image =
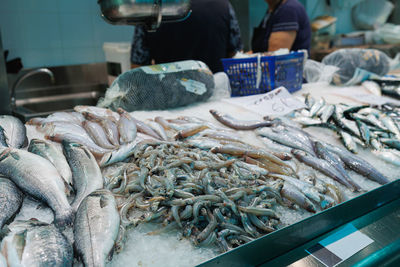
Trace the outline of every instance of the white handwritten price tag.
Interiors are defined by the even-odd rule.
[[[285,115],[297,109],[305,108],[306,106],[300,101],[295,98],[284,87],[280,87],[268,93],[256,95],[226,99],[224,101],[228,102],[232,104],[240,106],[259,114],[264,116],[267,115],[273,115],[277,116],[281,115]]]

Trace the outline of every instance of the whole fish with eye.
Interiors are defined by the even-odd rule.
[[[295,157],[300,161],[318,170],[329,177],[333,178],[333,179],[351,189],[356,192],[359,188],[358,188],[347,180],[344,176],[333,167],[330,163],[325,160],[313,157],[314,156],[306,155],[308,154],[303,151],[299,150],[293,150],[292,152]]]
[[[18,221],[14,222],[11,228],[11,232],[1,241],[2,252],[6,257],[9,266],[43,266],[66,267],[72,266],[74,259],[72,246],[60,230],[55,227],[54,224],[49,224],[33,220],[28,221]]]
[[[273,122],[269,121],[249,121],[239,120],[234,118],[229,115],[225,114],[223,114],[215,110],[212,109],[209,111],[215,119],[224,125],[231,128],[238,130],[253,130],[262,127],[267,127],[273,125]]]
[[[24,150],[12,148],[0,148],[0,174],[1,174],[9,178],[24,192],[48,204],[55,214],[55,221],[57,225],[62,227],[71,223],[73,218],[73,213],[66,196],[66,189],[62,178],[55,167],[46,159]]]
[[[26,134],[26,128],[24,124],[17,118],[12,116],[6,115],[0,115],[0,125],[3,130],[4,134],[6,138],[6,142],[9,147],[20,148],[25,146],[29,143],[28,142]],[[2,139],[0,136],[0,146],[2,142],[3,143],[1,140]]]
[[[388,178],[383,175],[370,164],[364,160],[344,150],[337,147],[332,146],[328,144],[324,143],[324,146],[330,151],[338,155],[346,165],[347,167],[364,176],[371,180],[376,182],[380,184],[385,184],[390,182]]]
[[[76,193],[75,198],[72,204],[71,204],[74,211],[77,210],[82,200],[89,194],[97,189],[103,188],[103,180],[102,176],[101,171],[94,157],[88,149],[80,144],[72,143],[67,142],[63,141],[63,150],[67,160],[71,168],[72,172],[72,176]]]
[[[112,257],[112,250],[118,235],[120,224],[120,217],[116,205],[115,199],[110,191],[104,189],[94,191],[83,200],[77,212],[74,226],[75,248],[82,258],[84,265],[89,267],[101,267],[106,265],[107,259]]]
[[[50,161],[58,171],[61,176],[68,185],[72,186],[73,182],[72,181],[72,173],[67,161],[65,157],[61,151],[53,144],[49,142],[43,140],[37,139],[32,139],[29,144],[28,151],[40,156]]]
[[[21,207],[23,200],[23,194],[12,181],[5,177],[0,177],[0,231],[5,224],[11,220]]]

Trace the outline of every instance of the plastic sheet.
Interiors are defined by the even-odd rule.
[[[107,91],[105,97],[99,101],[97,105],[115,110],[120,107],[130,112],[138,110],[157,110],[174,108],[209,99],[213,92],[214,86],[214,78],[212,73],[204,63],[199,61],[188,60],[178,62],[147,66],[134,69],[126,72],[122,74],[115,80]]]
[[[386,22],[394,7],[394,5],[389,1],[379,1],[379,5],[376,0],[365,0],[353,7],[352,12],[352,16],[355,26],[359,29],[369,30],[378,28]]]
[[[322,61],[323,64],[339,67],[339,69],[333,76],[333,83],[337,85],[353,85],[368,78],[365,74],[369,75],[372,73],[381,76],[385,75],[390,70],[391,60],[387,55],[380,51],[373,49],[360,49],[354,48],[352,49],[340,49],[326,56]],[[355,74],[361,75],[364,77],[354,77]]]

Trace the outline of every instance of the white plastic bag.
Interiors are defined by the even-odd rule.
[[[305,62],[305,63],[303,71],[303,75],[306,80],[310,83],[321,82],[331,83],[334,73],[336,73],[339,69],[338,67],[330,65],[326,65],[322,63],[310,59]]]
[[[365,0],[353,7],[352,12],[352,18],[355,25],[358,29],[362,29],[367,30],[376,29],[385,23],[393,10],[395,6],[391,2],[386,0],[382,1],[370,0]]]

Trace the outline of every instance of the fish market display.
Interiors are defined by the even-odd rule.
[[[328,104],[324,99],[316,100],[306,95],[307,109],[296,111],[294,117],[239,120],[215,110],[204,113],[215,122],[192,116],[179,116],[172,118],[156,116],[152,119],[139,120],[136,115],[119,108],[116,112],[99,107],[77,106],[74,112],[57,112],[45,118],[34,118],[28,122],[48,140],[31,139],[27,151],[20,148],[25,144],[26,134],[15,120],[5,117],[0,119],[0,176],[0,223],[0,227],[10,230],[1,241],[1,252],[9,266],[71,266],[74,261],[80,261],[86,266],[106,266],[114,254],[123,251],[127,232],[145,224],[153,227],[145,236],[159,235],[173,231],[196,247],[210,247],[225,252],[289,225],[295,220],[287,214],[298,213],[307,216],[320,212],[391,180],[368,162],[352,152],[357,152],[360,145],[372,148],[375,155],[397,165],[396,149],[400,149],[400,131],[398,127],[398,108],[393,106],[377,108],[368,106],[355,107]],[[31,197],[49,206],[54,213],[54,223],[48,224],[37,220],[19,221],[13,219],[25,205],[24,196]],[[320,140],[296,125],[293,120],[306,127],[319,126],[337,131],[349,151]],[[251,135],[250,145],[243,136]]]
[[[120,218],[116,206],[115,200],[112,194],[108,191],[103,189],[104,190],[98,190],[93,192],[85,198],[77,211],[74,226],[75,246],[77,251],[82,258],[85,266],[99,267],[104,266],[111,253],[113,247],[117,238],[120,224]]]
[[[37,221],[32,220],[28,221],[17,221],[10,225],[11,231],[1,242],[1,252],[5,257],[8,266],[55,266],[64,267],[72,266],[73,260],[73,250],[71,245],[62,233],[52,224],[48,224]]]
[[[12,116],[4,115],[0,115],[0,146],[7,146],[16,148],[20,148],[27,145],[26,132],[26,128],[24,124],[17,118]]]

